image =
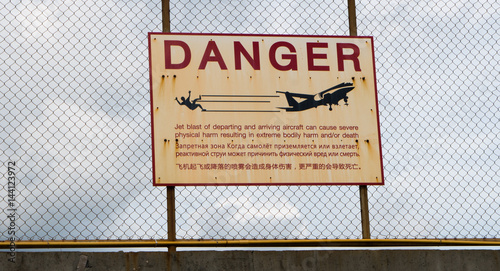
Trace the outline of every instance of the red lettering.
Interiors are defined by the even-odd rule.
[[[298,60],[297,51],[293,44],[285,41],[278,41],[270,46],[269,51],[269,60],[272,67],[279,71],[298,70]],[[192,53],[189,46],[186,42],[178,40],[164,40],[165,65],[165,69],[184,69],[190,64],[192,57]],[[330,44],[326,42],[308,42],[306,45],[307,69],[310,71],[330,71],[330,67],[328,64],[328,48]],[[243,65],[242,62],[245,61],[255,70],[261,70],[259,41],[252,41],[252,48],[245,48],[241,41],[234,41],[234,60],[235,70],[241,70]],[[336,47],[338,71],[345,71],[346,67],[346,61],[348,67],[353,67],[356,72],[361,72],[360,58],[360,49],[356,44],[350,43],[337,43]],[[223,57],[215,41],[210,40],[207,44],[199,65],[199,70],[204,70],[209,62],[216,62],[221,70],[226,70],[228,69]],[[172,49],[175,45],[176,49]]]
[[[276,52],[279,47],[286,47],[291,53],[295,53],[296,51],[295,47],[291,44],[287,42],[276,42],[270,47],[269,56],[270,61],[273,67],[280,71],[293,70],[297,70],[297,58],[296,54],[284,54],[282,55],[282,59],[286,59],[290,60],[289,64],[284,66],[279,64],[276,59]]]
[[[346,43],[337,43],[337,50],[338,70],[340,71],[344,71],[344,62],[345,60],[349,60],[353,61],[355,71],[361,71],[359,59],[358,58],[360,54],[360,50],[359,47],[354,44]],[[343,49],[351,49],[354,51],[353,54],[347,55],[345,55]]]
[[[314,48],[328,48],[328,43],[307,43],[307,52],[308,70],[313,71],[329,71],[331,67],[327,66],[318,66],[314,65],[314,60],[317,59],[327,59],[327,54],[324,54],[314,53]]]
[[[250,55],[245,49],[239,41],[235,41],[234,44],[235,70],[240,70],[242,69],[241,64],[241,56],[242,54],[245,58],[253,68],[255,70],[260,70],[260,63],[259,46],[259,42],[256,41],[252,43],[253,45],[253,59]]]
[[[165,69],[180,69],[184,68],[188,66],[191,60],[191,52],[189,47],[185,42],[176,40],[166,40],[164,41],[165,59]],[[172,63],[171,45],[172,46],[178,46],[182,48],[184,52],[184,59],[181,63],[175,64]]]
[[[205,69],[208,62],[208,61],[212,61],[217,62],[222,70],[227,70],[227,67],[217,46],[215,42],[216,41],[209,41],[206,48],[206,49],[201,61],[199,68],[201,70]],[[212,53],[214,54],[212,57]]]

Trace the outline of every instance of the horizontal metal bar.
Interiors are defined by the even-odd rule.
[[[170,246],[185,247],[278,247],[282,246],[315,247],[329,246],[334,247],[353,247],[366,246],[370,247],[385,246],[500,246],[500,239],[474,240],[446,240],[438,239],[434,240],[420,239],[407,240],[405,239],[393,239],[389,240],[383,239],[317,239],[311,240],[307,239],[293,240],[179,240],[171,241],[163,240],[108,240],[104,241],[98,240],[49,241],[15,241],[15,248],[59,248],[63,247],[67,248],[86,247],[166,247]],[[11,242],[9,241],[1,241],[0,248],[10,248]]]

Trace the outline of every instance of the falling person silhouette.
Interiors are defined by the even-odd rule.
[[[175,99],[181,106],[184,105],[188,107],[189,109],[194,110],[199,107],[202,111],[206,111],[200,104],[196,104],[197,101],[201,99],[201,96],[199,96],[199,98],[194,99],[192,102],[190,101],[191,91],[189,91],[189,95],[187,99],[186,99],[183,97],[181,97],[182,102],[179,101],[177,97]]]

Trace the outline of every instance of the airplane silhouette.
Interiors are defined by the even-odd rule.
[[[277,93],[284,93],[288,103],[289,107],[277,107],[289,111],[302,111],[310,109],[322,105],[329,105],[329,110],[332,111],[332,105],[338,105],[340,100],[344,100],[346,106],[348,101],[347,93],[354,89],[354,88],[352,83],[342,83],[322,91],[316,94],[306,94],[285,92],[281,91],[277,91]],[[305,99],[299,103],[294,97]],[[330,93],[327,92],[334,90],[334,92]]]

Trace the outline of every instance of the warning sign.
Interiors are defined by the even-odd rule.
[[[384,184],[383,176],[373,46],[373,37],[361,37],[301,36],[149,33],[153,169],[154,185],[311,185]]]

